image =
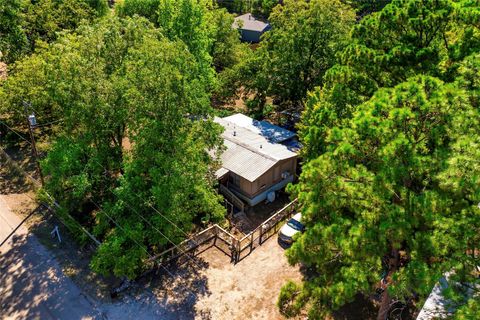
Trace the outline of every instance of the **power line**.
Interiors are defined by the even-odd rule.
[[[33,144],[29,141],[19,133],[15,130],[7,125],[4,121],[0,120],[0,124],[1,122],[6,128],[10,130],[30,145],[31,145]]]
[[[168,237],[141,215],[131,206],[126,201],[122,199],[123,202],[129,207],[143,220],[153,228],[169,242],[176,248],[185,255],[200,268],[201,268],[191,257]],[[148,202],[138,196],[137,194],[133,193],[136,196],[156,212],[177,229],[183,233],[186,237],[188,239],[197,245],[199,244],[176,224],[168,218]],[[108,171],[104,166],[95,159],[91,158],[92,159],[105,170]],[[71,219],[75,221],[83,229],[83,226],[79,223],[72,217],[68,215]],[[54,202],[58,206],[59,206],[54,200],[51,196],[46,193]],[[94,203],[99,209],[103,211],[98,205]],[[118,197],[110,190],[109,190],[114,196]],[[98,245],[100,244],[96,239],[95,241]],[[89,232],[86,233],[92,238]],[[37,184],[38,184],[38,181],[34,180]],[[64,121],[61,119],[57,121]],[[85,169],[87,165],[85,165],[84,168]],[[93,199],[90,199],[93,203]]]
[[[60,122],[62,122],[65,120],[63,119],[59,119],[57,120],[52,121],[42,124],[37,124],[36,127],[43,127],[53,124]]]
[[[196,244],[198,245],[195,240],[194,240],[182,229],[176,224],[169,219],[153,206],[149,203],[144,200],[145,199],[140,198],[137,194],[133,193],[135,196],[141,200],[143,200],[145,204],[146,204],[161,216],[171,224],[174,226],[184,234],[188,239],[192,241]]]
[[[193,241],[197,246],[199,244],[193,239],[182,229],[176,224],[164,215],[144,199],[140,198],[136,193],[135,195],[151,208],[155,211],[167,221],[186,236],[189,240]],[[108,171],[107,168],[100,163],[95,159],[91,158],[105,170]],[[40,184],[37,180],[33,179],[34,178],[30,176],[30,177],[35,183]],[[171,240],[166,238],[167,240],[176,246]],[[28,103],[28,107],[33,108],[30,103],[29,105]],[[31,144],[31,143],[24,138],[22,137],[24,140]],[[63,119],[60,119],[56,121],[58,122],[59,121],[63,121]],[[13,131],[14,130],[7,126],[7,128],[8,128]],[[50,198],[53,199],[53,197]]]
[[[188,240],[192,241],[195,245],[199,245],[197,241],[195,240],[176,224],[172,221],[150,204],[144,199],[140,197],[136,194],[132,193],[133,194],[139,199],[141,200],[156,212],[168,222],[171,224],[185,235]],[[135,213],[145,221],[158,232],[168,241],[176,248],[178,249],[199,267],[201,268],[193,259],[189,257],[187,253],[183,250],[179,248],[177,244],[176,244],[153,225],[136,211],[133,207],[128,204],[128,202],[122,199],[123,202],[129,207],[133,210],[135,211]],[[108,171],[104,166],[95,159],[92,159],[105,170]],[[118,197],[115,193],[110,190],[109,190],[114,196],[118,198]]]
[[[16,161],[11,158],[1,146],[0,145],[0,149],[2,152],[20,171],[37,185],[41,185],[39,181],[35,179],[25,171],[22,167],[18,165]],[[84,232],[90,239],[94,241],[96,245],[100,245],[101,243],[77,221],[69,214],[64,215],[66,216],[72,220],[82,232]],[[43,190],[45,194],[53,203],[57,208],[61,209],[61,207],[49,193],[44,190]],[[59,221],[66,227],[68,228],[67,224],[65,223],[61,217],[57,215],[59,217]],[[37,200],[33,198],[26,193],[25,193],[32,201],[36,201]],[[46,206],[51,210],[53,210],[48,205]]]
[[[156,261],[155,257],[151,255],[145,247],[143,246],[136,240],[130,236],[128,234],[124,228],[123,228],[112,218],[92,199],[90,199],[95,206],[104,214],[120,229],[130,238],[134,241],[136,245],[143,249],[152,261]],[[0,149],[7,158],[12,162],[28,177],[37,184],[39,184],[39,182],[28,174],[25,170],[16,164],[16,160],[15,162],[0,146]],[[72,217],[68,213],[67,216],[75,222],[84,233],[85,231],[87,235],[94,240],[97,245],[101,244],[98,240],[85,230],[85,228]],[[157,264],[173,278],[176,276],[170,272],[165,266],[161,264]],[[52,196],[45,191],[45,193],[53,202],[60,209],[60,205],[56,202]],[[173,243],[175,247],[181,249],[177,246],[167,237],[157,229],[155,228],[161,234],[169,241]],[[195,296],[195,293],[185,286],[184,287],[185,289]],[[190,259],[193,262],[199,267],[201,268],[196,262],[187,255]],[[27,194],[26,195],[33,201],[37,201]],[[141,218],[148,222],[142,215]],[[60,219],[60,220],[66,227],[66,224]]]
[[[96,202],[91,199],[92,203],[104,214],[105,214],[110,221],[111,221],[121,230],[132,240],[133,240],[135,244],[145,251],[145,253],[149,256],[151,260],[155,262],[155,257],[150,254],[146,248],[137,241],[134,237],[130,236],[126,230],[116,221],[111,216],[106,213],[106,211],[101,208]],[[157,265],[159,266],[165,271],[174,279],[175,279],[175,275],[171,273],[168,269],[160,263]],[[195,294],[192,290],[185,286],[183,287],[188,291],[194,296],[195,296]]]
[[[137,212],[139,211],[136,210],[125,201],[123,202],[130,208],[143,220],[155,230],[169,242],[176,248],[184,255],[186,256],[195,264],[200,268],[202,267],[194,260],[189,256],[187,252],[186,252],[182,249],[176,244],[168,237],[162,232],[157,228],[142,215]]]
[[[137,216],[138,216],[154,229],[169,242],[183,254],[187,257],[200,268],[202,267],[195,261],[182,249],[173,241],[157,228],[126,201],[123,199],[121,199],[130,209],[134,211]],[[143,199],[139,198],[145,203],[153,209],[184,234],[185,234],[187,238],[193,242],[198,246],[198,243],[186,234],[186,232],[184,231],[164,215],[159,212],[159,211],[149,204]],[[100,210],[105,211],[90,197],[90,201]],[[101,167],[106,171],[108,171],[108,169],[95,159],[91,158],[93,160]],[[108,190],[114,197],[119,198],[112,190]],[[87,167],[87,163],[84,167],[84,171]]]

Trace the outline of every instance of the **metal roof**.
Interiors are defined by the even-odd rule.
[[[225,176],[229,171],[228,169],[222,167],[215,172],[215,177],[216,175],[217,179],[219,179]]]
[[[223,119],[233,123],[239,126],[247,129],[263,136],[272,142],[277,143],[285,141],[294,137],[295,133],[265,121],[261,121],[255,120],[249,117],[239,113],[223,118]]]
[[[265,137],[258,133],[252,131],[227,120],[215,117],[214,121],[222,125],[225,130],[222,135],[227,150],[221,154],[222,167],[252,182],[257,179],[275,165],[279,161],[295,157],[298,155],[290,150],[285,146],[277,143],[272,143]],[[217,173],[224,173],[219,171]]]
[[[265,30],[269,25],[269,24],[262,21],[257,20],[253,17],[251,13],[246,13],[235,18],[233,23],[232,26],[234,28],[239,28],[243,30],[249,30],[261,32],[265,31]]]

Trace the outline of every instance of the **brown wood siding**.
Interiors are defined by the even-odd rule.
[[[241,191],[248,195],[251,195],[252,193],[252,183],[249,181],[241,177],[240,180],[240,187]]]
[[[296,167],[296,163],[297,159],[296,158],[292,158],[281,161],[261,176],[255,181],[251,185],[251,190],[249,194],[252,197],[262,192],[282,180],[281,176],[283,172],[287,171],[291,174],[295,174]],[[265,188],[261,188],[264,184]]]
[[[291,174],[295,174],[297,158],[291,158],[279,162],[269,170],[253,182],[247,180],[232,173],[229,174],[239,178],[239,184],[236,188],[233,184],[232,186],[232,181],[229,182],[230,186],[239,191],[245,195],[251,198],[264,191],[282,180],[282,173],[287,171]],[[230,180],[234,180],[231,177]]]

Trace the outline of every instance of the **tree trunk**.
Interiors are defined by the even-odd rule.
[[[379,310],[377,317],[377,320],[386,320],[388,315],[389,310],[390,308],[391,298],[388,293],[388,287],[391,281],[391,277],[393,273],[397,271],[399,262],[399,253],[397,249],[392,249],[391,254],[389,261],[389,267],[388,274],[386,278],[386,282],[384,290],[382,294],[381,302]]]

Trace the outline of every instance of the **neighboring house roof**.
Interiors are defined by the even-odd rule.
[[[284,145],[269,141],[268,136],[263,136],[261,131],[257,132],[248,129],[228,120],[228,118],[219,118],[215,117],[214,121],[222,125],[225,130],[222,135],[226,149],[221,155],[222,169],[218,170],[216,174],[219,178],[227,173],[225,169],[234,173],[252,182],[257,179],[275,165],[279,161],[292,158],[298,155],[291,151]],[[274,127],[282,129],[271,124],[273,131]]]
[[[239,113],[225,118],[222,118],[235,124],[240,127],[243,127],[258,134],[260,134],[267,138],[271,142],[277,143],[285,141],[294,137],[295,133],[280,127],[274,125],[268,122],[255,120],[249,117]]]
[[[251,13],[246,13],[246,14],[239,16],[234,19],[234,23],[232,25],[233,28],[239,28],[242,30],[250,30],[260,32],[264,32],[269,26],[269,24],[262,21],[257,20],[253,17]]]
[[[443,295],[443,291],[449,287],[449,278],[452,272],[447,272],[433,288],[430,294],[425,302],[416,319],[417,320],[424,320],[443,319],[447,318],[455,313],[456,309],[459,305],[454,303]],[[464,303],[470,298],[474,296],[475,292],[479,292],[480,288],[480,285],[460,284],[455,282],[454,285],[464,285]]]
[[[448,287],[448,283],[446,278],[442,277],[436,285],[435,285],[420,312],[418,315],[416,320],[430,320],[440,318],[444,318],[451,313],[455,310],[449,310],[448,305],[448,300],[443,297],[442,292],[444,290]]]

